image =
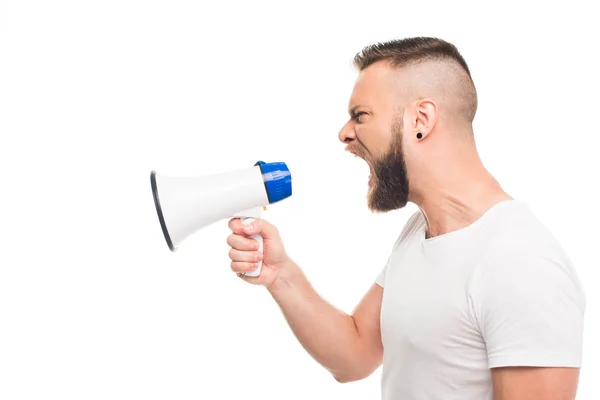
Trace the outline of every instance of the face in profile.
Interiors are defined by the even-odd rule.
[[[408,201],[409,185],[406,164],[402,146],[403,132],[402,110],[398,110],[397,102],[392,95],[389,87],[390,71],[387,67],[372,65],[361,72],[353,90],[350,102],[350,119],[340,131],[339,138],[342,142],[347,144],[346,150],[353,153],[366,161],[370,168],[369,189],[367,197],[369,209],[374,212],[385,212],[405,207]]]

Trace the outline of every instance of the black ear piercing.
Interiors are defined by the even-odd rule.
[[[420,139],[421,139],[423,135],[421,134],[423,133],[417,133],[417,138]]]

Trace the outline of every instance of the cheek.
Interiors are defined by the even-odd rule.
[[[372,153],[373,157],[377,160],[379,160],[386,156],[390,151],[390,147],[391,143],[387,138],[380,138],[377,142],[373,144],[372,149],[373,147]]]
[[[375,128],[370,128],[363,126],[356,129],[356,136],[363,147],[367,152],[369,159],[377,159],[387,151],[390,141],[389,133]]]
[[[378,125],[374,132],[373,139],[374,137],[374,145],[376,146],[377,152],[380,156],[388,152],[392,143],[394,134],[391,123],[383,123]]]

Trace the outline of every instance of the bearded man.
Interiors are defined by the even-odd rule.
[[[280,307],[290,327],[304,348],[341,383],[365,379],[382,364],[382,398],[386,400],[568,400],[575,398],[581,362],[585,295],[571,260],[544,224],[538,220],[526,203],[507,194],[483,164],[476,149],[472,124],[477,108],[477,93],[467,64],[455,46],[439,38],[415,37],[367,46],[353,58],[359,72],[349,103],[350,117],[338,135],[346,150],[364,159],[370,167],[368,207],[376,213],[404,208],[409,201],[419,206],[402,229],[381,273],[350,316],[319,297],[301,270],[286,253],[277,228],[262,218],[245,227],[238,218],[230,220],[231,268],[248,283],[265,286]],[[257,242],[248,236],[260,233],[264,238],[264,254],[257,253]],[[263,264],[259,277],[244,276],[262,260]]]

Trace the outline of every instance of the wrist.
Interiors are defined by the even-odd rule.
[[[301,273],[299,266],[289,259],[282,263],[278,269],[276,278],[266,287],[273,295],[283,290],[289,289],[293,284],[296,279]]]

